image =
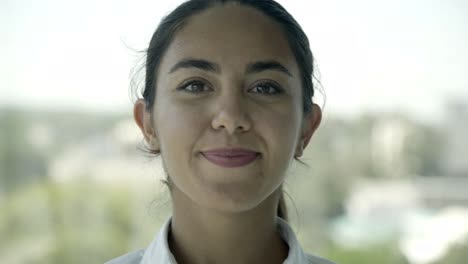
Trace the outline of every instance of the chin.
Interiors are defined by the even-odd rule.
[[[211,188],[207,191],[205,187],[202,192],[203,196],[197,199],[200,206],[202,206],[226,213],[239,213],[251,210],[259,206],[270,195],[256,186],[248,186],[237,184],[216,184],[215,188]]]

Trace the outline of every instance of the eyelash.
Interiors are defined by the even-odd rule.
[[[187,90],[185,89],[188,87],[192,85],[202,85],[206,87],[207,86],[203,81],[197,80],[190,80],[183,83],[179,87],[178,86],[176,90],[185,92],[192,93],[196,94],[201,92],[195,92]]]
[[[279,95],[283,93],[284,91],[279,85],[273,82],[269,81],[260,81],[253,86],[255,87],[249,90],[251,90],[261,86],[275,89],[277,91],[273,93],[258,93],[261,94],[265,94],[270,96]],[[188,93],[199,94],[203,92],[195,92],[187,90],[185,89],[188,87],[192,85],[201,85],[205,87],[207,87],[207,86],[203,81],[197,80],[192,80],[188,81],[183,83],[183,84],[176,88],[176,90],[186,92]]]
[[[263,86],[264,87],[272,88],[276,90],[276,92],[272,93],[259,93],[262,94],[266,94],[271,96],[275,95],[279,95],[283,93],[284,91],[279,85],[273,82],[269,81],[261,81],[257,83],[256,83],[252,89],[254,89],[257,87]]]

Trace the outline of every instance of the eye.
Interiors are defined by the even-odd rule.
[[[260,82],[256,84],[255,85],[251,90],[256,90],[256,93],[263,94],[272,95],[276,95],[281,94],[284,92],[283,91],[280,87],[280,86],[275,83],[271,82]]]
[[[190,80],[185,82],[177,88],[177,90],[186,92],[191,93],[199,93],[207,91],[209,88],[203,81],[197,80]]]

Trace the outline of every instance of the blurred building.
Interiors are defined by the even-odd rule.
[[[420,177],[362,181],[355,184],[347,201],[345,207],[346,214],[335,222],[333,226],[333,238],[336,243],[346,247],[358,247],[384,241],[398,241],[402,252],[412,264],[426,264],[438,260],[446,254],[450,247],[458,243],[468,243],[468,191],[468,177]]]
[[[143,149],[138,148],[139,144],[142,139],[137,127],[131,119],[123,119],[103,133],[91,135],[69,144],[52,158],[49,167],[49,172],[50,176],[54,181],[63,182],[78,181],[84,177],[93,183],[108,186],[118,185],[139,188],[143,186],[157,184],[159,178],[163,177],[162,167],[159,164],[159,160],[154,160],[145,153]]]
[[[396,177],[407,176],[409,169],[409,162],[405,155],[405,145],[409,136],[412,132],[413,129],[412,124],[402,117],[394,116],[387,117],[377,120],[372,127],[371,134],[371,162],[378,170],[382,174],[381,177]]]
[[[345,247],[359,247],[384,241],[396,241],[402,253],[411,264],[428,264],[441,259],[455,245],[468,243],[468,100],[453,100],[447,104],[447,112],[442,126],[436,129],[430,127],[418,126],[404,118],[396,116],[377,119],[371,127],[371,150],[372,164],[383,177],[371,178],[365,177],[354,183],[345,202],[345,214],[332,224],[332,240]],[[421,164],[428,168],[422,169]],[[439,171],[438,175],[433,173]]]
[[[444,125],[444,130],[446,142],[444,151],[443,166],[447,174],[457,176],[464,176],[468,177],[468,100],[451,100],[446,107],[447,110]]]

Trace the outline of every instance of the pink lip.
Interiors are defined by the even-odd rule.
[[[224,148],[220,149],[216,149],[204,151],[203,150],[202,154],[206,159],[215,164],[224,167],[237,167],[244,166],[256,160],[260,153],[251,150],[238,148]]]

